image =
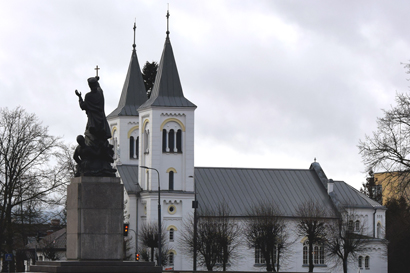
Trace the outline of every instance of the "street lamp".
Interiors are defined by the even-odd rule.
[[[158,170],[154,168],[152,168],[145,166],[140,166],[140,168],[153,170],[157,172],[158,176],[158,253],[158,266],[161,266],[162,268],[162,262],[161,243],[161,234],[162,230],[161,223],[161,211],[160,192],[160,175]]]
[[[196,185],[194,176],[188,176],[193,179],[194,185],[194,200],[192,204],[192,208],[194,208],[194,228],[193,241],[194,239],[193,246],[193,267],[193,271],[196,271],[197,250],[197,211],[198,205],[196,193]]]

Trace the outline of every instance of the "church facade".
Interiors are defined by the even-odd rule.
[[[154,86],[150,98],[147,97],[134,44],[128,71],[117,108],[107,116],[115,152],[115,164],[125,189],[125,222],[129,224],[129,253],[133,256],[141,247],[138,241],[138,235],[143,224],[158,223],[158,204],[161,204],[161,221],[167,235],[168,259],[166,268],[178,270],[192,270],[193,265],[192,258],[184,252],[181,246],[181,235],[184,231],[184,222],[192,216],[193,210],[192,206],[196,191],[199,211],[213,208],[222,203],[227,204],[240,225],[251,205],[261,201],[271,202],[278,205],[283,213],[289,230],[294,230],[298,220],[297,209],[301,203],[310,201],[328,208],[336,213],[338,208],[342,208],[348,213],[354,215],[352,227],[362,225],[369,242],[364,251],[349,262],[349,272],[357,272],[361,270],[368,272],[387,272],[387,252],[383,237],[383,232],[385,225],[385,208],[342,181],[334,181],[327,178],[319,163],[315,162],[307,169],[265,169],[194,167],[194,147],[195,105],[184,96],[168,32],[167,34]],[[306,238],[297,236],[296,232],[292,232],[289,259],[281,265],[281,271],[306,272],[308,268]],[[229,270],[250,271],[263,271],[263,262],[257,250],[249,248],[243,239],[238,260],[235,264],[231,264]],[[322,246],[318,245],[315,249],[315,272],[340,272],[340,268],[334,269],[333,262],[327,259]]]

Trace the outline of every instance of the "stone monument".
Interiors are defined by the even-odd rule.
[[[79,97],[80,108],[86,112],[88,119],[84,134],[77,137],[78,146],[75,150],[73,158],[77,163],[75,175],[67,189],[67,245],[66,256],[68,261],[62,262],[38,262],[36,266],[31,266],[30,270],[38,272],[161,272],[161,267],[155,267],[154,263],[144,262],[123,262],[123,195],[124,190],[119,178],[115,174],[116,170],[112,166],[114,152],[113,147],[108,141],[111,135],[104,111],[104,94],[99,84],[98,69],[97,76],[88,79],[88,84],[91,90],[82,98],[81,93],[75,90],[75,94]]]

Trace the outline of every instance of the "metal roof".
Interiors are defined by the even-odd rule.
[[[334,194],[338,201],[343,207],[350,208],[370,208],[387,209],[377,202],[373,200],[346,183],[342,181],[334,181]]]
[[[116,167],[120,175],[120,177],[128,194],[136,194],[140,192],[141,192],[141,188],[138,183],[138,172],[139,166],[137,165],[116,165]]]
[[[151,96],[139,109],[142,109],[154,106],[161,107],[196,107],[196,105],[191,102],[184,97],[180,80],[174,56],[171,44],[169,39],[167,36],[165,43],[163,51],[159,65],[154,85]]]
[[[117,117],[118,116],[137,116],[139,115],[137,110],[147,99],[146,91],[141,72],[135,48],[134,48],[132,52],[131,60],[129,66],[126,78],[124,84],[119,102],[117,108],[111,113],[107,117],[108,119]]]
[[[240,168],[223,168],[195,167],[195,181],[197,188],[197,198],[199,205],[199,211],[206,209],[215,209],[218,204],[229,204],[232,216],[246,216],[248,211],[252,205],[257,205],[261,200],[265,201],[268,200],[277,205],[284,216],[291,217],[297,217],[296,211],[300,205],[308,201],[312,201],[325,207],[333,208],[329,212],[329,217],[335,217],[336,211],[324,187],[315,170],[305,169],[262,169]]]

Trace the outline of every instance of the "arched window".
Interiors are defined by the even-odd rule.
[[[348,232],[353,232],[354,230],[354,225],[353,220],[349,220],[348,225]]]
[[[304,244],[303,247],[303,264],[308,264],[308,245]]]
[[[177,132],[177,141],[176,145],[177,147],[177,151],[178,153],[182,153],[182,130],[179,129]]]
[[[129,150],[129,154],[130,158],[134,158],[134,138],[135,137],[131,136],[129,142],[130,143]]]
[[[377,238],[381,238],[381,224],[379,221],[377,224],[377,228],[376,232]]]
[[[146,178],[147,178],[146,182],[147,188],[146,186],[146,190],[149,190],[149,173],[147,170],[146,174]]]
[[[366,256],[365,259],[365,268],[368,269],[369,269],[370,266],[369,265],[370,260],[369,256]]]
[[[360,229],[360,222],[361,221],[357,220],[355,222],[355,230],[357,233]]]
[[[168,137],[168,143],[169,141],[168,145],[169,149],[170,152],[174,152],[174,149],[175,133],[173,129],[172,128],[169,132]]]
[[[166,129],[163,129],[162,136],[162,150],[163,152],[167,152],[167,133]]]
[[[315,265],[324,264],[325,264],[324,255],[324,246],[321,244],[316,244],[314,245],[313,246],[313,262]],[[308,258],[309,260],[308,254],[309,244],[307,240],[303,243],[303,264],[307,265],[309,263]]]
[[[169,173],[169,190],[174,190],[174,173],[175,172],[171,171]]]
[[[358,267],[361,268],[363,267],[363,257],[361,256],[359,256],[358,261]]]
[[[168,264],[170,265],[174,265],[174,254],[175,253],[171,252],[169,254],[169,259]]]
[[[255,247],[255,264],[265,264],[266,262],[262,252],[261,248],[257,247]]]
[[[169,241],[174,241],[174,228],[171,228],[169,231]]]

